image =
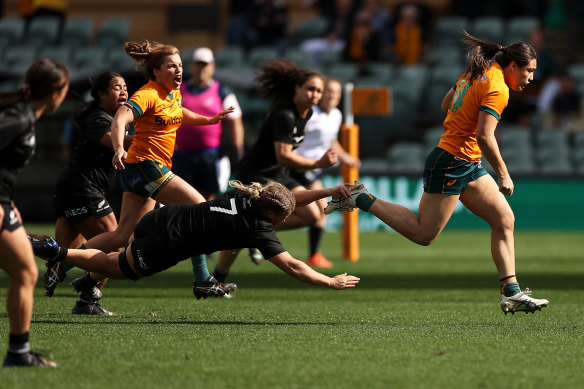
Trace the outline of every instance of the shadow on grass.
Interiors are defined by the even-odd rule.
[[[355,275],[362,279],[356,288],[363,289],[406,289],[427,290],[464,289],[480,289],[491,288],[499,283],[497,275],[495,271],[491,274],[380,274],[356,273]],[[284,274],[234,273],[229,276],[227,281],[237,283],[238,288],[269,289],[305,289],[307,285]],[[584,275],[559,273],[558,274],[526,273],[518,277],[522,288],[541,289],[584,290]],[[129,287],[146,289],[191,286],[193,274],[184,272],[174,273],[160,273],[150,278],[144,278],[137,282],[112,280],[109,284],[113,289],[118,282],[128,283]]]
[[[338,323],[314,322],[257,322],[235,321],[204,321],[182,320],[150,321],[144,321],[139,318],[134,321],[120,321],[113,317],[109,320],[87,321],[72,321],[64,320],[61,318],[53,320],[45,319],[33,319],[31,323],[68,325],[79,325],[80,323],[87,324],[110,325],[114,324],[119,325],[134,325],[138,324],[161,325],[201,325],[206,326],[210,325],[225,326],[335,326],[339,325]]]

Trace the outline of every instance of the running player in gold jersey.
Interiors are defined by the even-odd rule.
[[[331,201],[325,210],[327,214],[335,210],[356,207],[372,213],[398,232],[414,242],[425,246],[431,244],[438,236],[450,218],[459,200],[472,212],[486,221],[491,227],[491,253],[498,271],[501,285],[501,308],[505,313],[519,311],[532,312],[548,305],[548,300],[529,298],[529,288],[521,292],[515,272],[514,229],[514,215],[504,195],[513,195],[513,182],[502,158],[494,134],[495,130],[502,113],[508,102],[509,88],[518,91],[523,90],[533,78],[537,63],[535,51],[528,43],[518,42],[505,46],[480,40],[465,32],[464,42],[472,53],[470,65],[444,97],[441,106],[446,118],[443,124],[445,132],[442,136],[438,146],[428,156],[423,174],[424,192],[420,202],[418,215],[402,206],[377,199],[369,194],[360,183],[352,189],[353,198]],[[494,169],[498,183],[482,167],[480,161],[483,154]]]
[[[145,41],[145,43],[127,42],[124,50],[142,68],[149,82],[137,91],[126,104],[118,109],[112,124],[112,141],[115,154],[112,161],[114,168],[121,170],[124,191],[119,222],[116,230],[98,235],[88,241],[84,247],[110,251],[117,250],[126,244],[139,220],[149,211],[154,209],[156,202],[164,204],[195,204],[205,201],[204,197],[195,189],[171,171],[176,131],[182,124],[191,125],[216,124],[234,109],[231,107],[211,117],[201,116],[181,106],[180,88],[183,72],[179,50],[175,46]],[[215,283],[213,277],[209,275],[204,256],[193,258],[193,268],[197,284]],[[131,145],[127,153],[123,147],[123,139],[125,126],[134,121],[135,134]],[[99,277],[95,275],[88,276],[96,282]]]

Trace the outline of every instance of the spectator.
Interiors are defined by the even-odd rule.
[[[415,65],[421,61],[425,49],[424,44],[423,28],[420,22],[420,12],[414,5],[406,4],[399,11],[397,15],[398,19],[394,26],[393,32],[394,36],[393,42],[394,44],[394,50],[397,62],[406,65]]]
[[[194,187],[208,200],[213,199],[219,192],[227,189],[227,184],[230,174],[229,159],[223,155],[223,150],[221,144],[223,122],[219,122],[213,125],[193,126],[182,125],[177,134],[173,162],[174,172]],[[215,67],[213,52],[209,48],[201,47],[194,51],[191,66],[192,78],[181,85],[180,91],[183,98],[182,105],[192,111],[204,115],[211,115],[233,105],[234,111],[227,115],[226,119],[234,152],[234,160],[238,161],[243,157],[244,147],[244,129],[242,119],[242,113],[236,97],[230,89],[213,78]]]
[[[581,95],[577,89],[574,81],[570,75],[564,73],[559,80],[559,89],[553,100],[549,114],[547,117],[547,127],[555,128],[567,132],[573,132],[578,129],[584,127],[583,106],[583,100]]]
[[[296,151],[305,158],[318,159],[331,148],[335,149],[341,162],[358,168],[361,162],[347,153],[337,140],[342,121],[342,114],[338,108],[342,95],[342,85],[339,80],[331,78],[326,80],[323,95],[318,104],[312,108],[313,112],[305,127],[305,138]],[[309,257],[306,262],[309,266],[325,268],[330,268],[334,265],[320,253],[320,241],[326,225],[326,215],[322,214],[314,226],[309,226]],[[291,170],[291,176],[310,191],[324,188],[320,177],[323,169],[311,169],[302,171]],[[326,206],[326,200],[319,200],[321,210]]]
[[[345,49],[345,58],[350,61],[357,62],[361,68],[365,67],[368,62],[378,60],[380,51],[381,35],[373,28],[373,15],[368,9],[362,9],[355,15],[353,24],[349,28],[349,32]]]
[[[245,35],[245,47],[249,50],[257,46],[274,46],[278,48],[283,52],[286,47],[286,37],[288,18],[288,8],[285,0],[255,0],[250,10],[250,23]]]
[[[301,43],[301,48],[305,51],[311,53],[313,62],[317,63],[321,62],[321,53],[331,51],[339,53],[345,49],[346,44],[348,27],[352,17],[352,3],[348,0],[336,0],[334,3],[334,11],[325,15],[328,20],[328,27],[327,32],[324,37],[309,39]]]

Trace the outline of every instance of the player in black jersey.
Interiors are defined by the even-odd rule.
[[[0,266],[10,277],[6,304],[9,323],[9,348],[3,363],[4,366],[22,366],[55,367],[57,363],[45,359],[38,354],[30,351],[29,335],[33,306],[34,290],[38,275],[38,269],[17,208],[13,202],[13,190],[16,178],[19,172],[29,161],[35,150],[35,122],[44,114],[53,113],[63,101],[68,91],[69,81],[69,73],[65,65],[53,59],[41,58],[33,62],[26,72],[23,86],[19,92],[0,93]]]
[[[114,153],[112,148],[111,123],[116,112],[128,99],[126,82],[120,74],[112,71],[107,71],[98,75],[93,81],[91,91],[92,101],[75,119],[76,139],[68,169],[61,176],[56,184],[55,203],[57,218],[55,233],[55,239],[61,247],[78,248],[89,239],[103,232],[116,230],[117,221],[112,209],[106,198],[110,185],[115,178],[116,172],[111,163]],[[52,296],[57,285],[62,282],[71,266],[57,263],[52,267],[48,268],[43,278],[47,296]],[[79,314],[116,315],[101,307],[95,300],[86,295],[82,294],[71,312]],[[130,147],[132,126],[128,124],[124,141],[125,148]],[[100,287],[108,280],[100,282]]]
[[[329,189],[292,192],[281,184],[271,181],[264,185],[257,183],[247,186],[233,180],[229,184],[235,189],[213,200],[197,204],[170,205],[149,212],[139,221],[126,252],[107,254],[94,249],[78,250],[62,248],[52,245],[50,241],[32,242],[35,254],[52,262],[63,261],[87,270],[105,275],[111,278],[126,278],[134,280],[166,270],[192,255],[212,253],[219,250],[230,250],[253,246],[258,248],[262,255],[292,277],[308,283],[338,289],[354,287],[360,279],[345,273],[331,278],[315,271],[303,262],[293,258],[284,248],[275,233],[274,226],[284,222],[296,207],[330,196],[347,198],[351,196],[346,186],[342,185]],[[85,279],[85,287],[92,287],[91,279]]]
[[[260,84],[259,89],[260,96],[271,99],[272,106],[261,126],[259,137],[251,149],[242,160],[238,168],[237,178],[244,183],[257,182],[264,183],[268,180],[278,181],[293,192],[307,189],[290,175],[290,169],[299,170],[309,170],[317,168],[327,168],[338,162],[338,154],[331,148],[318,160],[306,158],[295,151],[304,139],[304,128],[312,113],[312,107],[320,101],[324,87],[324,77],[314,70],[300,68],[287,59],[278,59],[259,65],[261,72],[257,78]],[[278,226],[279,230],[300,228],[314,225],[324,214],[317,202],[297,208],[284,224]],[[219,280],[224,280],[236,256],[230,252],[222,252],[216,266],[214,276]]]

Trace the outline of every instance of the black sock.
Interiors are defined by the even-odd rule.
[[[22,334],[15,334],[9,333],[9,346],[8,351],[15,354],[21,354],[26,353],[30,351],[29,336],[29,332]]]
[[[229,273],[228,271],[224,271],[215,267],[215,269],[213,275],[217,280],[219,282],[224,283],[226,278]]]
[[[309,256],[311,256],[319,252],[319,248],[321,239],[323,232],[323,228],[316,226],[311,226],[309,229],[309,250],[310,248]]]
[[[99,283],[99,281],[93,280],[91,277],[89,272],[88,271],[85,275],[81,280],[84,285],[91,287],[97,286]]]

